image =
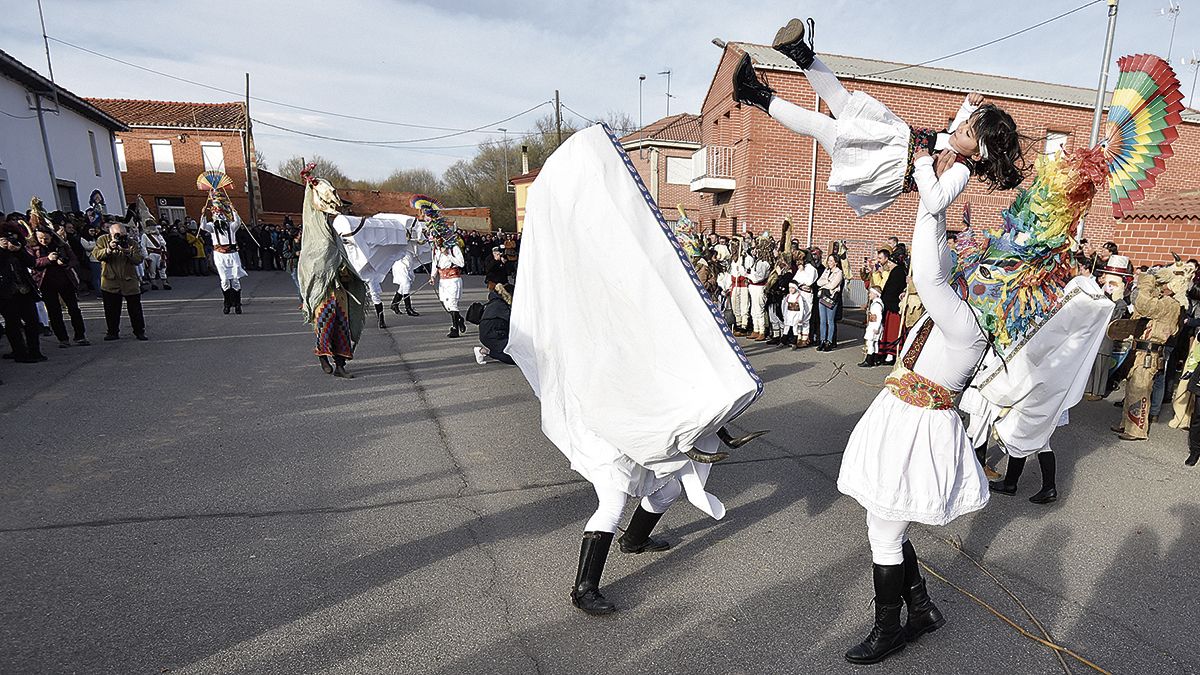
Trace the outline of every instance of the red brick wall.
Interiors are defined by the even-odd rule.
[[[689,217],[696,223],[701,214],[703,204],[700,193],[691,192],[690,185],[677,185],[667,183],[667,158],[685,158],[690,163],[691,157],[695,150],[669,147],[659,147],[656,155],[648,148],[626,150],[633,164],[647,187],[653,191],[651,166],[653,158],[657,157],[657,202],[666,219],[670,221],[678,220],[677,204],[682,204],[686,210]]]
[[[139,193],[157,216],[156,197],[182,197],[188,216],[199,220],[201,210],[207,201],[207,193],[196,188],[196,179],[204,170],[200,142],[221,142],[224,155],[225,171],[234,181],[227,191],[238,213],[246,220],[250,219],[249,201],[245,188],[247,175],[240,132],[234,131],[210,131],[137,128],[127,132],[118,132],[117,137],[123,141],[127,168],[122,177],[127,200],[131,203]],[[176,169],[174,173],[155,173],[149,140],[170,140]],[[179,141],[180,134],[186,134],[186,141]]]
[[[1183,259],[1195,258],[1200,260],[1200,219],[1161,218],[1145,219],[1137,218],[1116,223],[1113,239],[1123,254],[1131,258],[1135,265],[1150,265],[1172,261],[1171,252],[1179,254]]]
[[[718,231],[729,232],[736,216],[739,231],[744,223],[757,233],[767,228],[778,235],[784,216],[793,218],[793,236],[806,243],[813,141],[790,131],[756,108],[735,105],[731,99],[731,77],[741,53],[727,48],[701,112],[704,144],[734,146],[736,188],[723,206],[706,194],[702,211],[705,225],[716,219]],[[852,261],[859,261],[890,235],[910,242],[917,204],[916,194],[903,195],[885,211],[859,219],[846,204],[843,196],[826,190],[829,167],[829,156],[819,150],[817,157],[817,188],[814,210],[813,243],[827,250],[831,241],[844,238],[850,243]],[[913,126],[945,128],[962,102],[962,94],[906,86],[846,80],[848,90],[862,90],[878,99]],[[1047,131],[1068,132],[1067,150],[1085,146],[1090,132],[1092,112],[1087,109],[1019,100],[991,98],[1013,116],[1025,136],[1044,137]],[[1142,231],[1142,225],[1120,226],[1114,221],[1106,195],[1098,194],[1090,212],[1084,236],[1096,243],[1113,240],[1125,251],[1122,240],[1135,249],[1129,252],[1136,262],[1159,255],[1162,241],[1180,234],[1171,228]],[[1200,125],[1187,123],[1180,126],[1180,137],[1157,186],[1148,192],[1149,197],[1200,186]],[[948,213],[952,228],[960,221],[963,205],[970,203],[975,223],[993,220],[1010,204],[1016,192],[990,193],[974,180]],[[802,73],[765,71],[766,78],[779,96],[805,107],[812,107],[815,95]],[[1189,245],[1200,251],[1200,234],[1191,234]],[[1033,148],[1040,152],[1045,144],[1039,141]]]

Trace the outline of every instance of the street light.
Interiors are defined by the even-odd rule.
[[[646,74],[639,74],[639,115],[638,122],[640,135],[644,134],[643,109],[643,85],[646,78]],[[639,159],[644,158],[644,147],[639,144]]]
[[[504,185],[507,186],[509,177],[508,157],[507,128],[498,128],[499,131],[503,133],[503,148],[504,170]]]

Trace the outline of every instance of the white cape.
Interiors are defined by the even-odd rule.
[[[1052,434],[1070,408],[1080,401],[1115,305],[1103,292],[1091,276],[1077,276],[1066,285],[1060,308],[1031,333],[1010,345],[1003,355],[1003,361],[992,353],[977,373],[970,387],[963,394],[959,408],[971,416],[968,434],[976,448],[988,438],[988,432],[993,427],[1006,452],[1015,457],[1026,457],[1047,447]]]
[[[635,497],[650,493],[672,477],[681,478],[690,501],[717,518],[724,514],[720,502],[701,491],[709,466],[694,463],[681,453],[697,446],[706,451],[716,450],[715,430],[742,413],[762,392],[761,382],[707,294],[703,290],[690,263],[616,139],[601,124],[576,133],[550,157],[529,189],[507,349],[541,401],[542,432],[569,458],[572,468],[597,485],[614,486]]]
[[[378,283],[382,281],[395,262],[405,255],[409,242],[407,233],[415,222],[415,217],[399,214],[378,214],[365,219],[355,216],[338,215],[333,222],[333,228],[341,237],[346,246],[348,260],[362,279]]]

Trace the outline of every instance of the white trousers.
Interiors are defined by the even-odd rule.
[[[749,328],[750,304],[749,292],[747,287],[734,287],[731,294],[732,308],[737,324],[744,328]]]
[[[439,297],[446,311],[451,312],[459,311],[459,301],[461,297],[462,289],[462,277],[458,277],[447,279],[439,279],[439,283],[438,287]]]
[[[403,296],[411,294],[414,277],[414,257],[407,253],[392,265],[392,274],[393,280],[397,287],[396,292]]]
[[[837,140],[837,126],[835,120],[818,112],[806,109],[776,97],[772,99],[769,105],[769,114],[792,131],[815,138],[826,152],[831,155]],[[829,108],[834,118],[839,118],[849,99],[849,94],[834,74],[818,59],[814,59],[812,66],[804,72],[811,86]]]
[[[167,281],[166,267],[163,263],[161,254],[153,253],[149,253],[145,260],[145,277],[150,280],[158,280]]]
[[[241,288],[240,278],[235,276],[226,277],[221,278],[221,286],[222,290],[240,290]]]
[[[784,321],[779,307],[773,304],[767,307],[769,321],[773,335],[778,336],[782,335],[784,331],[783,327]]]
[[[367,292],[369,299],[372,304],[382,304],[382,290],[380,281],[373,279],[366,279]]]
[[[875,564],[884,565],[897,565],[903,563],[903,543],[908,541],[907,532],[910,523],[906,521],[894,521],[881,518],[868,511],[867,516],[868,537],[872,553],[872,559]]]
[[[593,485],[599,502],[598,508],[585,526],[585,532],[594,532],[598,531],[616,533],[628,499],[627,494],[617,489]],[[661,514],[681,495],[682,487],[678,479],[672,478],[657,491],[641,499],[642,508],[652,513]]]
[[[753,332],[761,334],[766,333],[765,291],[765,286],[761,285],[750,285],[748,288],[749,292],[750,306],[750,318],[753,324]]]
[[[879,354],[879,338],[874,338],[872,339],[865,339],[865,348],[867,354]]]

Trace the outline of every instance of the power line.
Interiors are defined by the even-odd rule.
[[[307,112],[380,124],[439,131],[451,131],[469,133],[476,132],[493,134],[499,132],[483,128],[490,125],[469,130],[449,127],[424,125],[365,117],[311,108],[265,98],[250,96],[251,100]],[[185,83],[242,98],[245,93],[230,90],[168,73],[134,63],[75,44],[49,35],[49,40],[96,56],[140,70]]]
[[[881,75],[927,65],[948,59],[995,44],[1030,31],[1080,11],[1091,6],[1106,1],[1104,0],[1093,0],[1073,9],[1046,20],[996,39],[965,49],[956,52],[915,64],[906,65],[862,75],[867,77]]]

